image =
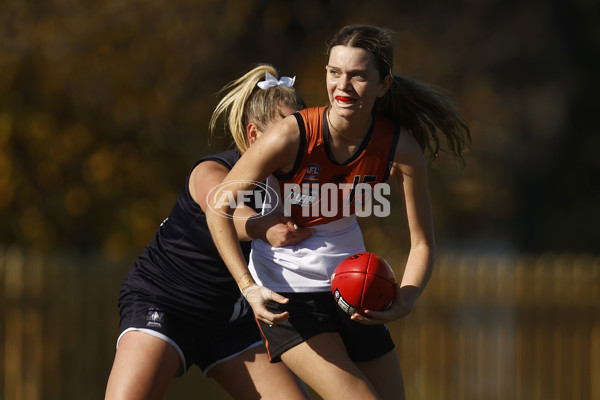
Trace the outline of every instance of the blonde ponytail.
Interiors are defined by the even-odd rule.
[[[251,70],[241,77],[225,85],[219,93],[227,92],[218,104],[213,112],[209,125],[209,131],[213,136],[216,130],[217,120],[224,118],[224,130],[230,133],[239,152],[243,154],[248,148],[250,144],[246,132],[246,128],[249,123],[255,123],[261,131],[279,114],[279,108],[284,105],[299,109],[306,107],[305,103],[292,87],[277,86],[264,90],[256,85],[264,79],[267,72],[276,77],[277,73],[274,67],[268,64],[261,64]]]

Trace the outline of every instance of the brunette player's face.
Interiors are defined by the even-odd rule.
[[[342,116],[349,117],[353,114],[360,113],[371,113],[376,99],[386,93],[387,86],[381,78],[377,69],[372,55],[366,51],[360,48],[344,46],[335,46],[331,49],[327,68],[327,90],[332,109]]]

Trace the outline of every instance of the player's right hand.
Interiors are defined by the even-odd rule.
[[[279,214],[272,213],[267,215],[249,219],[247,227],[249,234],[254,238],[262,239],[274,247],[281,247],[295,245],[313,234],[313,228],[298,227],[292,219]]]
[[[290,300],[276,293],[265,287],[255,284],[244,289],[242,293],[249,304],[252,308],[256,318],[270,325],[275,325],[288,319],[290,314],[287,311],[279,314],[275,314],[269,311],[266,307],[269,301],[274,301],[284,305]]]
[[[266,240],[274,247],[280,247],[294,245],[299,243],[313,234],[313,229],[311,228],[298,227],[295,223],[292,218],[280,215],[275,217],[279,218],[279,222],[272,225],[266,232]]]

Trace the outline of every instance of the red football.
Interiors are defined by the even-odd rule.
[[[396,282],[395,276],[390,266],[382,257],[370,252],[361,252],[348,257],[338,265],[331,277],[331,290],[339,307],[348,314],[362,313],[366,310],[378,311],[386,309],[392,302],[395,294]]]

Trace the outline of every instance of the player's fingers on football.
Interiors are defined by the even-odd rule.
[[[390,320],[388,313],[384,312],[380,312],[368,310],[365,311],[366,317],[363,317],[365,321],[368,321],[368,323],[375,324],[382,324]]]
[[[356,313],[352,315],[351,316],[350,318],[354,321],[360,322],[360,321],[365,318],[359,314]]]
[[[372,325],[381,324],[384,322],[375,319],[358,314],[354,314],[351,318],[352,320],[360,323],[366,325]]]

